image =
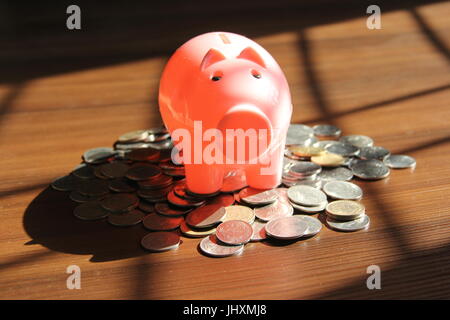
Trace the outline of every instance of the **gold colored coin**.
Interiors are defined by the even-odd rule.
[[[327,167],[335,167],[339,166],[343,164],[345,159],[341,155],[323,152],[321,155],[311,157],[311,161],[319,165]]]
[[[234,206],[229,206],[225,208],[226,213],[224,217],[222,218],[222,222],[233,220],[239,220],[244,221],[250,224],[254,223],[255,217],[255,215],[254,210],[248,207],[237,205],[232,205]]]
[[[297,146],[293,146],[289,148],[290,152],[296,156],[303,157],[308,157],[319,156],[326,151],[323,148],[315,147]]]
[[[188,226],[186,222],[184,220],[182,223],[181,221],[180,227],[181,233],[185,236],[194,238],[198,238],[207,236],[215,232],[216,230],[216,228],[204,229],[195,230]]]
[[[340,200],[334,201],[329,203],[326,207],[326,214],[331,218],[337,220],[344,221],[348,221],[357,219],[365,214],[365,206],[361,203],[357,201],[349,200]]]

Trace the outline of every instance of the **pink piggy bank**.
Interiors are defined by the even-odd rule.
[[[182,157],[185,167],[187,188],[192,192],[199,194],[211,194],[221,189],[224,176],[229,170],[241,169],[245,174],[248,186],[259,189],[270,189],[278,186],[281,180],[283,156],[286,136],[292,113],[291,97],[287,81],[279,65],[267,51],[255,42],[241,35],[224,32],[212,32],[195,37],[178,48],[166,65],[161,78],[159,92],[159,102],[162,118],[176,145],[175,150],[182,150]],[[177,157],[173,152],[172,158]]]

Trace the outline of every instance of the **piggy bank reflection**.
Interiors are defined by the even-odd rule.
[[[283,155],[286,136],[292,113],[291,97],[287,81],[279,65],[267,51],[255,42],[241,35],[224,32],[212,32],[197,36],[179,47],[169,60],[162,74],[159,91],[159,105],[163,121],[170,132],[178,150],[182,150],[182,157],[185,167],[187,187],[190,191],[200,194],[209,194],[220,190],[224,175],[231,168],[240,168],[244,172],[249,186],[258,189],[269,189],[278,186],[281,180]]]

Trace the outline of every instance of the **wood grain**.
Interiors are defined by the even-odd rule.
[[[366,29],[365,6],[355,1],[343,1],[338,4],[325,1],[250,1],[238,7],[233,0],[216,7],[203,3],[195,5],[140,2],[130,9],[126,3],[112,4],[107,11],[91,3],[80,4],[83,14],[82,31],[65,30],[65,6],[41,4],[37,7],[6,6],[2,12],[0,39],[0,211],[0,299],[307,299],[450,298],[450,183],[450,35],[450,3],[435,1],[413,1],[382,4],[382,30]],[[294,104],[293,122],[310,124],[331,123],[342,128],[344,134],[365,134],[394,153],[409,154],[417,159],[416,170],[394,170],[388,179],[374,182],[357,181],[365,193],[363,201],[372,220],[369,230],[352,233],[338,233],[325,228],[314,238],[285,246],[256,243],[247,244],[243,255],[222,259],[207,258],[197,251],[198,240],[184,238],[179,250],[158,254],[148,254],[139,247],[139,239],[147,232],[140,226],[127,229],[114,228],[103,222],[84,222],[73,219],[67,195],[46,188],[51,180],[67,173],[78,163],[84,150],[98,146],[110,146],[121,133],[160,124],[160,118],[156,102],[159,77],[169,55],[181,43],[196,34],[219,29],[246,34],[260,43],[277,59],[289,80]],[[82,270],[82,290],[66,289],[66,267],[77,264]],[[368,290],[366,268],[376,264],[381,267],[382,290]]]

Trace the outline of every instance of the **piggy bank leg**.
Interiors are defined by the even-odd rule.
[[[277,187],[281,182],[282,171],[283,161],[283,154],[278,149],[277,152],[272,153],[271,160],[269,164],[259,164],[249,165],[246,169],[246,177],[248,185],[251,187],[259,189],[271,189]]]
[[[219,165],[195,164],[186,164],[185,167],[186,180],[187,186],[189,190],[195,193],[204,194],[208,194],[213,193],[217,191],[221,188],[223,180],[224,171],[223,166]]]

